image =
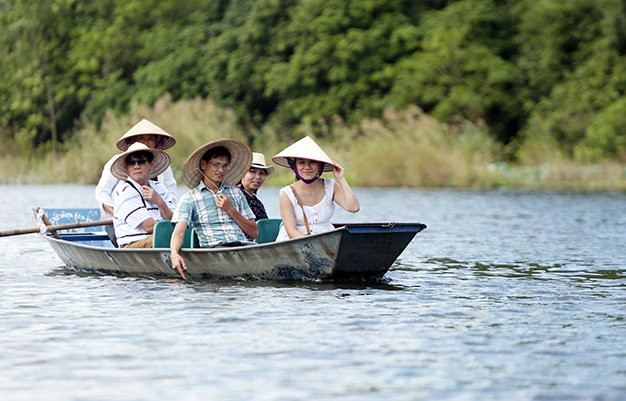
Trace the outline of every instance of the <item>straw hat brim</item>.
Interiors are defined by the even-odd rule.
[[[124,152],[117,156],[111,166],[111,172],[114,177],[120,180],[125,180],[128,178],[128,174],[125,163],[125,160],[127,156],[133,153],[141,151],[146,151],[152,153],[153,157],[153,165],[149,177],[152,178],[157,176],[165,171],[169,167],[171,160],[168,154],[159,149],[153,149],[149,148],[145,145],[138,143],[134,143]]]
[[[268,175],[270,175],[274,173],[275,169],[273,166],[267,166],[259,164],[252,163],[250,166],[250,168],[255,168],[262,169],[266,170]]]
[[[164,150],[174,146],[176,142],[175,138],[160,127],[146,119],[143,119],[136,124],[123,135],[116,143],[116,147],[125,152],[134,141],[133,137],[141,135],[155,135],[160,137],[155,147],[159,149]]]
[[[327,172],[333,171],[334,162],[332,160],[308,135],[283,150],[273,157],[272,160],[275,164],[285,167],[290,168],[288,161],[289,158],[296,158],[314,160],[325,164],[324,167],[324,171]]]
[[[261,153],[257,152],[253,152],[252,154],[253,156],[252,161],[250,167],[251,168],[263,169],[266,170],[267,174],[270,175],[274,172],[275,168],[271,165],[265,165],[265,156]]]
[[[230,152],[231,156],[230,164],[231,166],[224,178],[223,183],[230,185],[236,185],[250,168],[252,157],[252,153],[249,147],[238,140],[226,138],[221,138],[205,144],[196,149],[188,156],[183,165],[182,172],[183,179],[188,188],[195,188],[202,180],[202,175],[200,171],[200,162],[204,154],[211,149],[219,146],[223,146]]]

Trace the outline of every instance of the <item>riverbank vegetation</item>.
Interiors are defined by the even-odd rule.
[[[105,160],[116,152],[114,142],[140,118],[148,118],[174,134],[179,142],[170,152],[176,170],[190,151],[208,140],[220,137],[236,137],[269,156],[303,135],[311,135],[347,168],[356,186],[407,186],[490,188],[501,187],[570,190],[626,190],[626,5],[623,0],[539,0],[428,0],[417,2],[378,0],[280,0],[232,1],[104,0],[99,2],[11,0],[0,3],[0,96],[0,182],[59,182],[96,183]],[[279,184],[292,179],[288,171],[280,170],[270,181]]]
[[[414,106],[400,111],[387,107],[381,118],[366,120],[357,125],[349,125],[339,120],[332,122],[332,130],[336,133],[332,138],[316,137],[321,146],[347,169],[349,181],[356,186],[395,187],[444,187],[484,189],[505,187],[510,188],[593,191],[606,190],[626,190],[626,170],[624,164],[610,160],[592,164],[584,164],[563,158],[559,150],[546,147],[533,150],[533,154],[541,153],[541,164],[530,158],[524,163],[512,163],[505,158],[509,151],[486,132],[468,122],[461,125],[446,125]],[[207,141],[223,137],[245,140],[234,112],[217,107],[213,102],[201,99],[173,102],[169,96],[164,96],[151,107],[134,105],[128,115],[116,116],[112,113],[105,115],[101,125],[87,124],[54,153],[42,148],[31,159],[8,153],[0,158],[0,183],[95,183],[99,179],[102,167],[108,159],[118,151],[113,145],[126,130],[141,118],[148,118],[177,137],[177,144],[168,151],[177,180],[182,183],[180,175],[183,161],[194,149]],[[255,150],[264,152],[268,159],[290,143],[280,139],[279,129],[267,125],[261,132],[256,133]],[[277,168],[276,173],[268,179],[267,185],[285,185],[294,178],[289,169]],[[303,124],[294,128],[295,136],[316,135],[310,125]]]

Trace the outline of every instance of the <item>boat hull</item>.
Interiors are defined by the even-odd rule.
[[[405,223],[400,225],[378,224],[364,224],[346,225],[328,232],[285,241],[228,248],[192,248],[180,250],[189,268],[186,275],[192,279],[239,279],[284,280],[371,279],[382,277],[417,233],[424,229],[426,225]],[[178,273],[172,269],[169,248],[125,249],[97,246],[72,241],[45,236],[50,245],[66,266],[80,271],[154,277],[179,277]]]

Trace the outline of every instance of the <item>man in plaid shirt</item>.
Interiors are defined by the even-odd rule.
[[[183,164],[183,179],[191,190],[182,196],[171,219],[175,226],[170,245],[171,251],[172,268],[178,270],[183,278],[187,266],[179,251],[183,242],[184,233],[189,225],[195,228],[201,247],[220,247],[239,246],[253,244],[246,238],[256,238],[258,233],[254,215],[241,191],[235,185],[248,169],[252,159],[252,153],[246,145],[238,141],[230,139],[222,139],[207,143],[194,151]]]

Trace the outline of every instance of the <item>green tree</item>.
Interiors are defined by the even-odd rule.
[[[3,78],[0,82],[0,91],[3,95],[3,100],[0,105],[1,124],[15,131],[15,136],[23,151],[28,152],[36,145],[49,141],[54,152],[58,141],[62,139],[59,134],[71,128],[78,107],[75,82],[70,63],[65,56],[69,48],[71,26],[75,23],[71,2],[60,0],[45,2],[34,0],[16,0],[4,2],[1,6],[0,21],[2,51],[0,55],[0,66],[3,72]]]
[[[383,97],[393,82],[393,64],[403,55],[414,50],[417,44],[415,29],[408,16],[412,8],[403,2],[378,0],[349,1],[297,0],[262,0],[257,2],[235,1],[230,4],[221,22],[217,23],[211,31],[212,35],[203,55],[203,63],[207,84],[206,93],[222,105],[235,109],[243,126],[248,128],[248,138],[252,142],[254,130],[271,119],[279,125],[287,126],[308,120],[325,126],[334,115],[353,122],[364,116],[379,113],[384,106]]]
[[[181,99],[189,99],[200,96],[204,97],[209,96],[202,64],[204,46],[211,41],[211,28],[221,20],[223,13],[221,2],[208,2],[204,0],[193,0],[182,2],[176,0],[156,1],[149,11],[152,27],[141,32],[141,57],[148,60],[145,64],[139,65],[133,76],[136,87],[132,101],[149,105],[153,103],[165,93],[169,93],[174,101]]]
[[[409,18],[407,10],[402,2],[391,2],[382,0],[343,1],[303,0],[292,11],[290,19],[281,35],[279,46],[289,57],[273,65],[267,76],[267,92],[281,99],[276,112],[281,121],[301,121],[308,118],[314,121],[328,122],[331,117],[336,116],[354,122],[365,116],[378,114],[384,106],[383,97],[390,89],[394,80],[394,64],[401,57],[415,50],[418,44],[416,30]]]
[[[616,152],[609,150],[609,143],[617,146],[619,137],[624,135],[623,131],[611,132],[610,126],[617,130],[621,124],[615,117],[616,110],[620,110],[621,101],[626,95],[626,60],[624,44],[626,38],[624,29],[626,18],[624,3],[619,0],[604,0],[595,2],[577,1],[558,3],[542,1],[538,6],[545,8],[546,15],[541,17],[532,12],[525,13],[525,18],[539,18],[532,25],[534,34],[547,38],[543,41],[536,40],[523,49],[519,65],[524,65],[536,102],[527,104],[530,114],[522,135],[526,142],[555,142],[566,155],[573,156],[577,147],[580,155],[598,157],[598,151],[602,150],[607,155],[617,156]],[[530,32],[521,31],[519,38],[530,38]],[[587,141],[583,147],[578,147],[583,141]],[[540,58],[534,62],[530,62],[534,58]]]
[[[516,132],[523,119],[520,109],[521,95],[515,89],[520,87],[523,80],[522,71],[506,58],[513,51],[506,38],[510,32],[510,22],[505,7],[497,7],[493,0],[462,0],[451,4],[441,10],[430,11],[423,15],[418,28],[420,46],[418,50],[398,61],[395,67],[396,78],[388,100],[393,104],[400,106],[416,104],[443,121],[454,122],[469,120],[482,127],[490,127],[503,142],[507,142]]]
[[[210,39],[202,49],[200,61],[206,85],[202,91],[221,105],[235,110],[249,143],[253,143],[255,130],[263,124],[274,111],[279,99],[266,92],[265,76],[274,64],[286,58],[285,52],[276,48],[276,44],[282,41],[285,33],[284,26],[287,22],[289,10],[297,4],[296,0],[260,0],[252,2],[243,0],[233,0],[226,8],[222,19],[211,27]]]
[[[204,97],[234,111],[250,145],[259,129],[270,123],[287,137],[295,125],[306,123],[325,135],[335,118],[354,124],[366,117],[379,117],[387,104],[402,108],[414,104],[445,122],[461,124],[468,120],[494,134],[503,143],[551,142],[566,154],[583,158],[622,157],[623,127],[620,115],[626,90],[626,5],[624,0],[420,0],[211,0],[102,0],[97,2],[70,0],[0,0],[0,135],[13,137],[25,155],[39,145],[44,152],[70,137],[78,121],[99,123],[107,111],[126,113],[133,102],[150,105],[168,92],[174,100]]]
[[[77,25],[72,32],[72,46],[68,57],[72,61],[80,86],[80,98],[84,108],[81,115],[83,119],[99,123],[107,110],[122,112],[128,109],[131,99],[136,91],[133,77],[138,68],[151,60],[142,53],[143,44],[141,39],[143,31],[149,31],[153,25],[150,12],[157,2],[150,0],[143,1],[135,0],[105,0],[98,2],[79,2],[76,7],[82,23]]]
[[[596,161],[606,157],[611,157],[626,163],[626,96],[622,96],[618,100],[606,107],[592,118],[586,131],[585,137],[575,149],[577,155],[580,159]]]

